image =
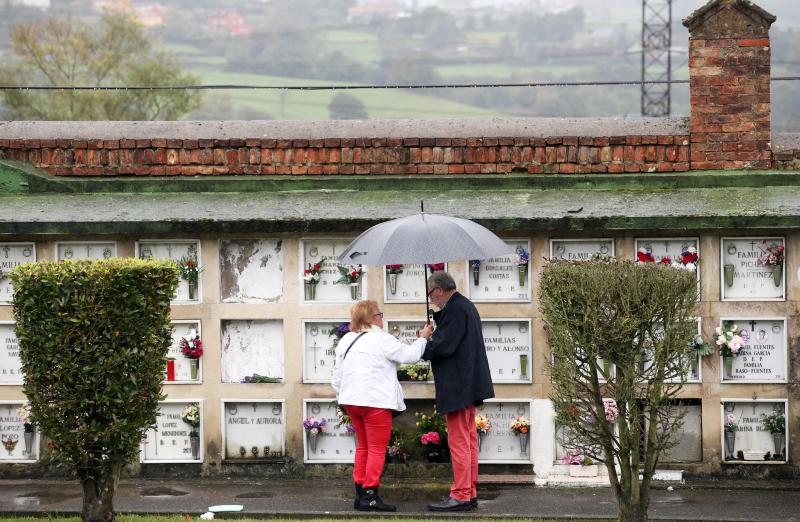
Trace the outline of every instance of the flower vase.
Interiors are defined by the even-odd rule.
[[[606,359],[603,359],[603,370],[605,377],[606,381],[610,380],[611,376],[610,365],[610,361]]]
[[[724,268],[724,276],[725,282],[727,287],[732,287],[734,279],[734,268],[735,268],[733,264],[725,264],[723,268]]]
[[[699,379],[699,357],[691,353],[689,362],[690,364],[690,368],[691,378],[695,379]]]
[[[359,300],[360,292],[360,283],[351,283],[350,286],[351,298],[354,302],[355,301]]]
[[[586,466],[582,465],[569,465],[569,473],[570,477],[582,478],[586,478],[597,477],[598,473],[598,469],[596,465],[590,465]]]
[[[32,431],[24,431],[24,447],[25,445],[24,453],[27,455],[32,455],[33,444],[34,432]]]
[[[487,434],[479,431],[478,432],[477,434],[478,438],[478,443],[479,453],[482,449],[482,444],[484,439],[486,435]]]
[[[528,354],[522,354],[519,356],[520,360],[520,379],[525,380],[528,376]]]
[[[190,435],[191,454],[193,459],[198,459],[199,455],[199,443],[200,439],[199,434],[192,432]]]
[[[777,265],[773,267],[773,280],[776,287],[780,287],[782,283],[783,265]]]
[[[725,450],[726,454],[725,458],[731,460],[729,459],[733,459],[735,447],[735,440],[736,432],[725,432]]]
[[[189,360],[190,366],[190,379],[194,381],[197,380],[198,376],[199,359],[193,358]]]
[[[528,444],[529,440],[528,433],[521,433],[517,432],[516,434],[520,440],[520,456],[523,457],[528,455]]]
[[[396,294],[397,286],[397,274],[393,273],[389,273],[391,274],[388,274],[389,288],[391,295],[395,295]]]
[[[167,363],[166,364],[167,368],[166,375],[166,380],[169,381],[175,381],[175,360],[173,359],[167,359]]]
[[[314,453],[316,453],[317,448],[317,444],[318,434],[314,434],[310,433],[308,435],[308,443],[310,450]]]
[[[525,265],[518,265],[518,269],[519,285],[521,288],[525,286],[526,279],[527,273],[527,264],[523,264]]]
[[[188,299],[191,300],[195,300],[197,296],[198,285],[198,281],[189,281],[188,284]]]
[[[785,433],[772,433],[772,436],[774,444],[774,454],[783,454],[783,447],[785,439]]]
[[[442,461],[442,453],[439,445],[429,444],[426,454],[426,457],[428,461],[433,463],[437,463]]]
[[[724,377],[727,379],[731,379],[733,376],[733,365],[734,357],[723,357],[724,361]]]
[[[305,284],[305,300],[315,300],[316,294],[316,284],[307,282]]]
[[[480,267],[476,267],[474,266],[470,269],[472,270],[473,282],[474,286],[478,286],[479,285],[480,275]]]

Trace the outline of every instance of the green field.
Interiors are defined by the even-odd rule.
[[[189,520],[199,520],[198,518],[187,515],[156,516],[144,515],[120,515],[116,516],[116,522],[185,522]],[[272,522],[282,522],[302,520],[312,520],[320,522],[353,522],[366,520],[367,516],[349,519],[345,518],[311,518],[303,516],[296,518],[278,518],[268,517],[260,519],[248,518],[234,518],[238,522],[262,522],[266,519]],[[0,522],[80,522],[82,518],[78,517],[49,518],[45,517],[0,517]],[[416,522],[429,521],[431,518],[392,518],[381,516],[380,521],[385,522]],[[448,518],[449,522],[477,522],[483,519],[475,517],[462,519]],[[556,522],[544,519],[520,519],[516,522]],[[506,522],[515,522],[512,518]]]

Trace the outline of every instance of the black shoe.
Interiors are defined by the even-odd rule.
[[[477,497],[472,497],[469,501],[473,508],[477,508],[478,506],[478,501]]]
[[[360,500],[363,494],[363,490],[362,485],[355,483],[354,484],[356,495],[353,505],[354,509],[358,510]]]
[[[450,497],[440,502],[431,504],[427,506],[430,511],[444,511],[448,512],[461,511],[470,511],[476,508],[470,501],[460,501]]]
[[[378,487],[363,487],[363,493],[358,504],[357,510],[362,511],[394,512],[396,511],[396,506],[384,503],[378,494]]]

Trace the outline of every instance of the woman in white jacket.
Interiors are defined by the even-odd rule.
[[[339,342],[335,352],[335,364],[332,376],[332,386],[336,390],[338,402],[350,416],[357,438],[353,476],[356,490],[355,509],[363,511],[396,511],[395,506],[385,504],[377,494],[385,461],[385,454],[392,427],[392,411],[405,411],[402,388],[397,378],[397,364],[418,362],[432,333],[432,326],[426,325],[420,332],[420,337],[410,345],[401,342],[383,330],[383,315],[376,301],[366,300],[357,303],[352,307],[350,330]]]

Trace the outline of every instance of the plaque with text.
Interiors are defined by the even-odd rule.
[[[745,342],[744,346],[740,349],[737,356],[732,358],[732,375],[727,375],[724,358],[720,356],[723,382],[764,383],[786,382],[787,376],[787,340],[785,324],[785,319],[781,318],[774,319],[752,318],[723,318],[722,323],[734,323],[740,330],[740,335]]]
[[[163,241],[149,240],[137,241],[137,255],[140,259],[171,260],[177,263],[182,259],[194,259],[198,264],[201,271],[203,268],[200,262],[199,247],[199,241],[185,240]],[[199,300],[200,290],[202,286],[202,270],[198,278],[197,289],[190,288],[190,284],[182,278],[179,279],[179,284],[173,301],[186,301],[193,302]]]
[[[330,383],[335,360],[335,350],[337,338],[334,334],[336,328],[343,324],[350,324],[346,319],[336,321],[309,321],[304,323],[304,344],[305,348],[304,359],[304,382],[315,383]]]
[[[501,401],[491,400],[476,408],[476,415],[486,415],[489,419],[493,428],[479,441],[479,461],[487,463],[521,463],[528,464],[532,461],[531,434],[517,435],[510,427],[511,423],[519,416],[523,416],[531,422],[536,422],[531,417],[531,406],[529,401],[523,401],[505,400]]]
[[[35,462],[38,458],[39,437],[36,431],[26,431],[25,426],[19,412],[24,403],[1,402],[0,407],[0,457],[0,462]]]
[[[117,246],[116,242],[68,242],[57,244],[57,260],[96,260],[114,258],[117,254]]]
[[[355,434],[347,431],[344,425],[336,427],[338,421],[335,400],[304,400],[305,418],[312,417],[318,420],[324,418],[327,422],[327,432],[314,437],[304,431],[304,445],[305,463],[334,463],[338,462],[349,463],[353,462],[355,451]]]
[[[554,259],[576,261],[582,261],[591,260],[594,255],[599,253],[604,256],[614,256],[614,243],[613,239],[552,239],[550,242],[550,258]]]
[[[23,377],[21,369],[21,364],[18,341],[16,336],[14,323],[4,322],[0,324],[0,385],[19,385],[23,384]]]
[[[180,346],[180,342],[182,338],[187,337],[191,338],[195,335],[199,335],[202,341],[201,324],[199,320],[183,321],[185,320],[177,320],[172,322],[173,329],[172,340],[167,356],[173,358],[174,362],[174,381],[169,381],[169,376],[166,377],[165,384],[175,383],[196,382],[202,381],[202,377],[201,369],[203,357],[201,356],[197,361],[198,366],[197,371],[197,378],[191,379],[191,360],[183,355]]]
[[[388,321],[386,324],[386,331],[401,341],[411,345],[417,338],[416,332],[424,326],[424,320],[416,321]],[[429,372],[427,380],[403,380],[403,382],[414,383],[433,383],[434,378],[432,372]],[[424,361],[420,361],[416,364],[423,364],[430,366],[428,362]]]
[[[482,320],[482,326],[485,345],[493,383],[532,383],[532,358],[531,325],[530,320],[509,319],[507,320]]]
[[[220,295],[222,303],[272,303],[281,301],[283,290],[283,241],[278,239],[237,239],[235,240],[220,240],[220,268],[221,282]]]
[[[721,238],[721,278],[722,300],[745,300],[756,301],[783,300],[785,296],[785,262],[778,266],[770,266],[762,263],[758,259],[767,253],[767,248],[773,245],[782,247],[785,243],[783,238]]]
[[[792,420],[787,414],[787,403],[783,401],[753,401],[733,399],[723,399],[722,411],[723,441],[723,458],[726,463],[748,462],[755,463],[764,462],[766,454],[770,453],[771,461],[775,461],[772,456],[779,454],[778,462],[786,461],[788,439],[784,433],[782,437],[774,437],[765,427],[762,421],[766,416],[783,414],[787,430]],[[734,424],[736,429],[732,432],[728,432],[724,429],[725,425],[730,423]]]
[[[202,419],[202,405],[196,402],[187,401],[185,402],[163,402],[159,404],[159,411],[156,423],[156,429],[152,429],[147,432],[143,447],[142,458],[144,462],[200,462],[202,458],[202,421],[200,426],[195,432],[201,437],[198,445],[193,448],[190,435],[194,429],[182,419],[186,408],[193,404],[199,404]]]
[[[224,417],[225,459],[245,462],[249,460],[283,457],[285,445],[285,419],[282,402],[259,401],[243,402],[226,401],[223,405]]]
[[[11,303],[13,296],[13,288],[7,274],[14,268],[22,263],[36,262],[36,251],[34,243],[0,243],[0,303]]]
[[[283,323],[279,320],[223,320],[221,326],[222,376],[222,383],[235,383],[244,382],[245,378],[264,377],[274,379],[284,379],[284,350]]]
[[[467,264],[468,274],[466,280],[470,299],[476,302],[531,302],[530,262],[523,265],[518,265],[518,254],[513,254],[506,256],[480,261],[479,265],[471,261]],[[519,253],[523,248],[530,260],[531,249],[529,240],[504,240],[510,245],[516,248]]]
[[[348,284],[334,284],[341,276],[338,266],[337,258],[346,248],[350,244],[350,240],[342,239],[312,239],[301,241],[302,254],[301,277],[301,283],[303,271],[308,268],[308,264],[321,263],[319,283],[315,285],[315,294],[313,300],[308,293],[304,293],[305,302],[351,302],[367,298],[366,280],[367,276],[365,266],[364,273],[360,280],[357,291],[358,299],[352,299],[352,290]]]
[[[385,285],[384,294],[386,303],[409,303],[413,302],[424,303],[426,298],[425,294],[426,280],[433,272],[426,265],[407,264],[402,266],[400,273],[392,274],[392,269],[384,267],[384,277]],[[447,263],[444,270],[447,271]]]

